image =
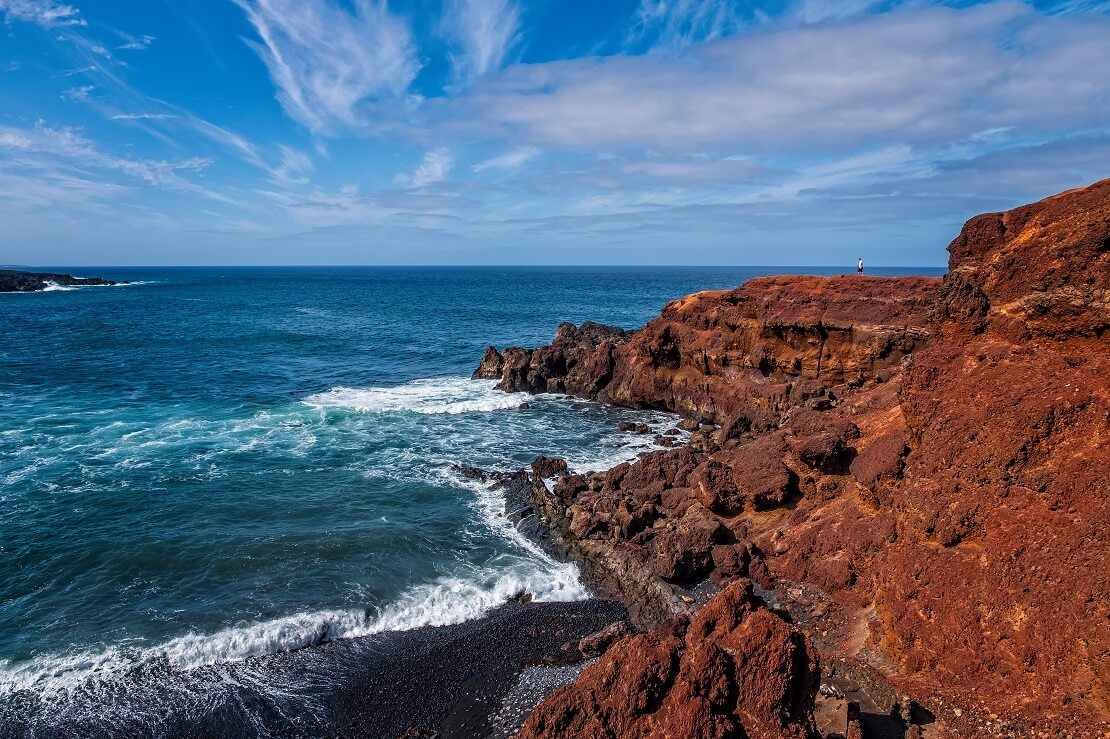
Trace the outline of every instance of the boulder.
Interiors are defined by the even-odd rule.
[[[650,737],[717,738],[744,736],[754,739],[819,739],[812,714],[818,682],[817,664],[805,636],[769,609],[753,592],[750,581],[738,580],[710,600],[686,627],[682,622],[668,622],[652,631],[620,640],[573,682],[550,695],[528,718],[519,737],[526,739],[577,737],[620,737],[624,739],[646,739]]]
[[[568,466],[566,460],[561,458],[556,458],[540,455],[533,460],[531,467],[534,474],[542,478],[550,478],[568,472]]]

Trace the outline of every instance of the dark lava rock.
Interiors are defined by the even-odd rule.
[[[45,290],[51,283],[62,286],[109,286],[119,284],[115,281],[98,278],[77,278],[70,275],[51,273],[38,273],[9,270],[0,270],[0,292],[32,292]]]

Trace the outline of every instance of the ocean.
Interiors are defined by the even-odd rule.
[[[753,268],[77,268],[57,271],[131,281],[130,285],[0,295],[0,732],[41,733],[78,720],[109,725],[116,711],[143,710],[128,694],[138,684],[173,695],[159,710],[204,712],[207,704],[195,674],[212,684],[243,679],[249,659],[328,642],[476,619],[520,592],[542,601],[575,601],[589,596],[574,565],[553,561],[508,525],[498,494],[451,471],[452,464],[514,470],[541,454],[565,457],[573,470],[601,470],[653,447],[652,436],[619,432],[622,421],[646,422],[661,432],[675,423],[667,414],[616,409],[560,396],[527,397],[494,391],[492,382],[468,379],[487,344],[536,346],[550,341],[559,322],[593,320],[635,329],[657,314],[664,303],[694,291],[735,287],[753,276],[791,272],[834,274],[845,270]],[[259,694],[289,690],[290,673],[249,675]],[[942,274],[920,268],[872,274]]]

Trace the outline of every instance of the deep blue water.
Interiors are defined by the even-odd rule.
[[[486,345],[536,345],[549,342],[559,321],[595,320],[633,328],[652,318],[665,302],[697,290],[733,287],[754,276],[792,271],[829,274],[834,270],[709,268],[254,268],[162,269],[78,268],[68,272],[137,281],[128,286],[0,296],[0,705],[18,695],[57,696],[78,687],[92,696],[135,665],[162,664],[180,670],[297,648],[320,640],[473,619],[522,589],[549,600],[585,597],[574,567],[552,561],[524,542],[502,519],[502,500],[449,472],[452,462],[510,469],[542,453],[566,456],[577,469],[600,469],[633,457],[651,441],[617,432],[620,420],[648,420],[663,430],[672,419],[551,396],[530,399],[531,407],[468,378]],[[935,269],[887,272],[938,274]]]

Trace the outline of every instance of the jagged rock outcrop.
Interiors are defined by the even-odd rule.
[[[757,279],[730,293],[700,293],[668,305],[661,316],[621,344],[611,343],[586,395],[624,405],[672,409],[720,427],[693,433],[689,444],[593,475],[560,477],[553,490],[536,484],[531,495],[571,557],[618,566],[583,568],[608,574],[608,589],[642,605],[632,611],[642,626],[697,610],[692,586],[706,578],[723,585],[749,576],[789,610],[833,675],[852,675],[837,688],[862,707],[843,732],[867,737],[887,720],[936,736],[1099,736],[1110,730],[1110,494],[1105,474],[1110,457],[1110,180],[1011,211],[973,218],[953,242],[946,279],[792,278]]]
[[[614,349],[628,341],[631,333],[622,329],[586,321],[580,328],[566,322],[558,326],[555,338],[551,345],[537,349],[511,348],[499,353],[493,346],[488,348],[478,368],[473,374],[474,379],[500,379],[498,388],[505,391],[540,392],[559,392],[589,398],[597,398],[599,393],[611,380],[614,361]]]
[[[26,272],[11,270],[0,270],[0,292],[32,292],[44,290],[51,285],[66,286],[108,286],[118,284],[117,282],[100,278],[77,278],[70,275],[62,274]]]
[[[649,632],[626,638],[610,649],[598,663],[587,668],[576,682],[552,694],[529,718],[519,736],[524,739],[579,737],[749,737],[753,739],[816,739],[818,735],[811,714],[817,687],[817,667],[804,635],[755,597],[749,581],[737,581],[707,603],[687,626],[683,620],[671,621]]]

